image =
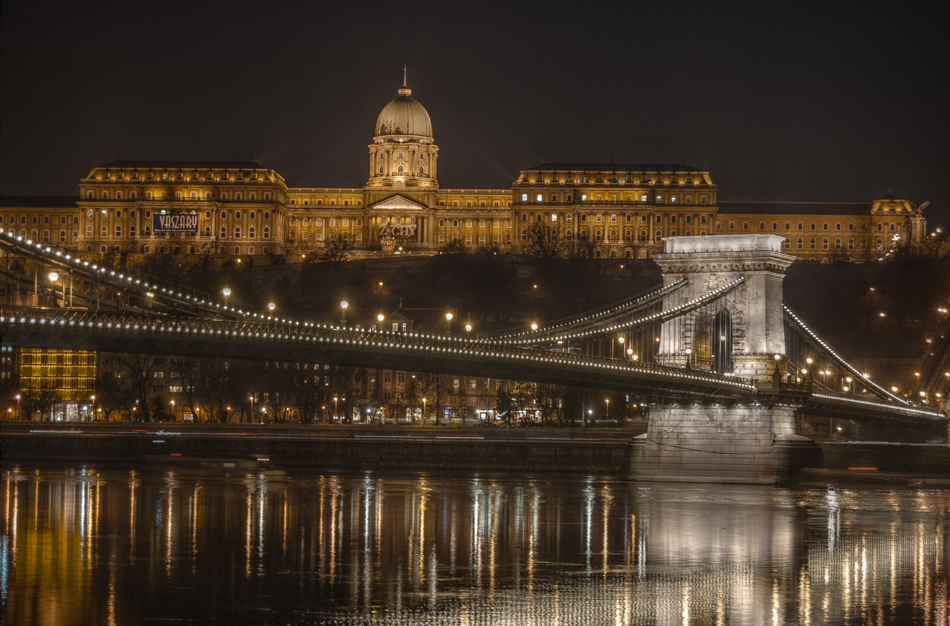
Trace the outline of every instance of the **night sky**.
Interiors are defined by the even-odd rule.
[[[950,55],[948,11],[936,3],[595,3],[261,2],[45,3],[32,0],[5,0],[0,13],[0,192],[5,195],[73,195],[92,166],[116,159],[255,160],[285,176],[290,186],[362,186],[368,177],[367,150],[379,110],[396,95],[406,62],[413,95],[429,110],[440,155],[441,186],[508,188],[521,169],[548,162],[684,163],[710,171],[723,200],[869,201],[890,191],[919,204],[929,199],[928,220],[950,226]]]

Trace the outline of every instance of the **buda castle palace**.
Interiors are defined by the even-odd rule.
[[[892,194],[869,202],[721,202],[710,172],[683,165],[640,164],[547,163],[522,171],[510,189],[443,189],[438,182],[438,148],[429,114],[404,83],[397,96],[381,109],[369,149],[367,180],[362,188],[294,188],[278,172],[251,161],[115,161],[94,167],[79,183],[79,197],[3,196],[0,206],[0,228],[37,242],[88,253],[211,253],[242,258],[282,255],[289,262],[305,260],[330,246],[344,249],[349,258],[407,254],[435,254],[445,249],[543,255],[583,255],[642,259],[662,250],[664,238],[679,235],[766,233],[784,236],[786,251],[806,260],[877,259],[894,247],[913,245],[925,238],[926,226],[921,207]]]

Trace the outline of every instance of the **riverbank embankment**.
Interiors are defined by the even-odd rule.
[[[184,464],[252,468],[282,468],[358,469],[367,468],[474,470],[549,472],[588,472],[617,475],[623,470],[631,439],[646,428],[594,429],[381,427],[327,425],[301,426],[259,425],[107,424],[79,423],[68,425],[41,423],[3,423],[0,449],[5,463],[50,460],[92,463],[117,463],[144,462],[177,465]]]
[[[541,428],[314,425],[187,424],[3,422],[0,426],[0,450],[4,466],[34,462],[58,462],[92,464],[146,464],[157,467],[198,467],[248,470],[286,469],[291,470],[375,469],[590,473],[628,478],[633,439],[646,432],[646,423],[637,423],[620,428]],[[819,467],[802,468],[790,482],[841,482],[868,485],[950,485],[950,445],[909,443],[820,441],[824,463]]]

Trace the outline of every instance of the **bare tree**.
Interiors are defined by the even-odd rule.
[[[157,375],[163,365],[164,359],[153,355],[138,354],[129,356],[126,360],[125,366],[128,373],[127,379],[131,394],[138,403],[142,421],[152,421],[154,404],[150,406],[150,400],[154,397],[153,389]]]
[[[319,247],[317,253],[321,261],[345,261],[353,247],[353,245],[348,238],[331,236],[323,241]]]

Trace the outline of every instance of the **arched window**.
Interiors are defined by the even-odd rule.
[[[234,214],[235,219],[241,219],[241,213],[238,209],[238,211],[235,211],[235,216]]]
[[[715,317],[713,323],[713,335],[712,339],[713,347],[713,371],[720,374],[729,374],[733,372],[732,354],[733,348],[733,333],[731,315],[728,310],[723,309]]]
[[[256,230],[254,226],[250,226],[248,230],[248,238],[252,239],[255,238],[256,234]]]
[[[527,242],[527,229],[522,229],[521,232],[521,241],[525,242],[526,240]]]
[[[817,243],[815,238],[811,238],[809,244],[810,242],[810,249],[814,250],[815,248],[816,250],[816,245]]]
[[[236,238],[240,238],[241,236],[241,228],[240,226],[236,226],[234,230],[234,237]]]
[[[397,174],[399,175],[403,175],[404,173],[404,166],[400,164],[397,168]]]
[[[803,249],[803,240],[802,238],[798,238],[797,241],[797,248],[799,249]]]

